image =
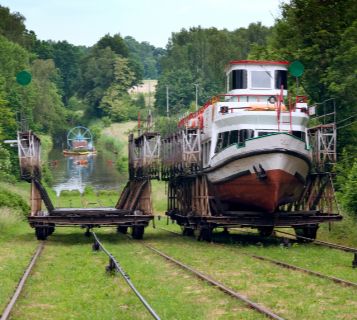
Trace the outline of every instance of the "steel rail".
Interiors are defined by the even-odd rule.
[[[332,276],[327,275],[311,270],[300,267],[293,265],[277,260],[269,258],[254,254],[250,254],[245,252],[242,252],[242,254],[253,258],[259,260],[266,261],[284,268],[302,272],[332,281],[336,283],[348,286],[357,288],[357,283],[346,280]],[[181,234],[180,233],[169,230],[162,228],[159,227],[158,229],[175,234],[181,236]],[[221,246],[219,245],[221,244],[216,243],[213,244]]]
[[[305,237],[277,230],[276,231],[276,232],[296,237],[296,239],[301,239],[306,240],[313,243],[314,244],[319,245],[346,252],[353,253],[352,268],[357,268],[357,248],[354,248],[337,244],[331,243],[324,241]]]
[[[115,258],[103,245],[98,238],[94,231],[91,231],[92,234],[95,240],[94,246],[96,243],[102,251],[109,257],[109,268],[115,268],[122,276],[126,282],[130,287],[145,307],[153,317],[155,319],[160,320],[160,318],[154,310],[150,305],[140,293],[131,281],[129,276],[124,270],[119,263]]]
[[[6,320],[8,319],[13,308],[23,289],[27,279],[31,273],[32,269],[36,262],[42,251],[44,246],[44,242],[40,242],[40,243],[37,248],[30,261],[30,262],[20,280],[14,293],[9,302],[5,308],[1,316],[0,320]]]
[[[356,253],[357,253],[357,248],[354,248],[337,244],[331,243],[324,241],[301,236],[283,231],[276,230],[274,231],[283,234],[284,234],[295,237],[298,239],[306,240],[318,245],[320,245],[347,252]]]
[[[220,282],[212,278],[207,275],[202,273],[183,263],[171,257],[148,244],[143,243],[141,244],[161,256],[177,265],[186,270],[192,273],[199,278],[205,281],[218,288],[225,293],[242,301],[247,305],[253,309],[267,316],[272,319],[280,320],[284,320],[284,319],[263,306],[252,301],[243,295],[227,287]]]

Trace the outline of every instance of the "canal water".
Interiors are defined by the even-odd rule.
[[[116,159],[114,154],[102,153],[100,151],[95,155],[67,156],[63,155],[62,149],[53,149],[49,155],[49,162],[53,178],[53,183],[52,187],[56,192],[57,196],[59,196],[62,190],[77,190],[81,193],[83,193],[86,187],[89,186],[96,190],[118,190],[127,180],[127,173],[119,173],[115,166]]]

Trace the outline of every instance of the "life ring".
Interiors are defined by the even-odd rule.
[[[267,99],[270,104],[275,104],[277,100],[275,96],[271,96]]]

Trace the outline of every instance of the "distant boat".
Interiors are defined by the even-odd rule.
[[[82,126],[78,126],[73,128],[68,132],[67,137],[67,143],[68,149],[63,150],[63,155],[68,156],[85,155],[96,154],[96,150],[93,144],[93,140],[92,135],[89,129]]]

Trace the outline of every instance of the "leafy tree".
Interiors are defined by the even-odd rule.
[[[341,202],[345,210],[350,213],[357,214],[357,160],[355,159],[352,166],[345,183],[342,188],[339,194]]]
[[[62,132],[67,129],[66,122],[66,112],[62,103],[61,97],[58,93],[54,80],[58,77],[58,72],[52,59],[44,60],[37,59],[32,63],[33,85],[36,90],[35,104],[33,110],[34,120],[39,130],[43,132],[53,134]]]
[[[194,83],[199,85],[199,94],[198,101],[201,105],[213,96],[225,91],[225,78],[224,67],[231,60],[242,59],[246,58],[250,48],[250,45],[255,43],[261,45],[266,44],[266,37],[270,33],[270,29],[261,25],[260,23],[253,24],[246,28],[241,28],[231,32],[214,28],[204,29],[200,27],[191,28],[188,30],[183,29],[177,33],[173,33],[171,38],[167,46],[167,55],[161,59],[161,64],[163,71],[159,80],[156,97],[156,106],[161,114],[164,114],[166,107],[166,97],[165,95],[166,85],[170,85],[170,106],[177,112],[181,112],[190,105],[194,99],[195,91]]]
[[[134,78],[134,72],[130,69],[128,59],[117,57],[114,64],[114,79],[110,87],[106,91],[101,101],[100,106],[104,113],[110,116],[113,121],[122,121],[130,119],[135,112],[135,108],[133,102],[129,96],[127,90],[131,85]]]
[[[101,101],[106,91],[111,85],[114,80],[114,66],[117,55],[108,47],[101,49],[94,47],[90,51],[83,59],[81,63],[81,68],[82,80],[78,91],[79,97],[84,98],[88,104],[87,117],[97,117],[103,115],[102,111],[99,107]]]
[[[10,12],[9,8],[0,5],[0,35],[2,35],[11,41],[30,49],[34,44],[36,37],[33,31],[28,31],[25,26],[24,21],[25,23],[25,17],[18,12],[12,13]]]
[[[132,37],[128,36],[123,39],[124,40],[129,50],[131,60],[138,64],[142,70],[144,79],[157,79],[160,72],[159,62],[160,58],[165,54],[165,50],[161,48],[156,48],[147,42],[142,42],[140,43]]]
[[[111,34],[107,34],[99,40],[96,45],[99,49],[104,49],[108,47],[115,53],[124,57],[128,58],[129,56],[129,51],[124,40],[123,39],[120,35],[121,34],[116,34],[112,36],[109,35]]]

